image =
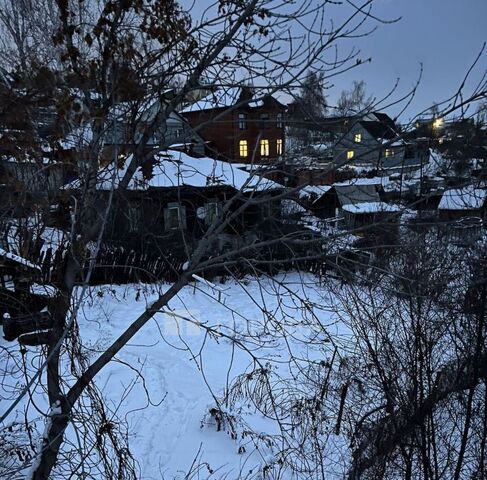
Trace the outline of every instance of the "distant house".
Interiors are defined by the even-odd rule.
[[[334,160],[337,166],[349,165],[367,167],[373,169],[392,171],[406,171],[421,167],[424,152],[416,144],[405,141],[400,135],[393,120],[385,114],[377,112],[369,115],[350,124],[347,132],[340,137],[334,146]]]
[[[342,209],[344,205],[361,203],[380,202],[379,192],[383,192],[382,185],[382,179],[379,177],[370,179],[364,178],[353,179],[348,181],[335,183],[327,187],[320,187],[322,194],[317,196],[312,205],[312,208],[318,216],[325,218],[342,216]]]
[[[321,194],[319,190],[313,189],[318,195],[310,207],[320,218],[335,218],[337,223],[348,229],[354,229],[369,225],[388,223],[397,223],[398,213],[401,209],[397,205],[389,204],[382,201],[380,196],[383,192],[382,179],[379,177],[370,179],[355,179],[345,182],[336,183],[326,189],[320,186]]]
[[[380,202],[363,202],[351,204],[345,204],[342,208],[345,224],[349,229],[355,229],[365,227],[369,227],[375,234],[378,229],[383,230],[385,226],[392,224],[397,224],[401,210],[401,206]],[[369,233],[365,231],[364,233]]]
[[[487,220],[487,188],[477,188],[473,186],[468,186],[463,188],[457,189],[446,190],[443,194],[438,207],[439,219],[443,221],[455,221],[462,218],[469,217],[477,217],[483,220]]]
[[[274,163],[281,160],[285,153],[285,141],[284,118],[286,107],[272,96],[264,94],[260,95],[249,88],[231,88],[223,90],[218,90],[198,101],[189,105],[180,112],[188,121],[209,144],[208,154],[222,160],[230,162],[264,164]]]
[[[134,145],[140,142],[142,138],[154,124],[153,132],[145,141],[147,150],[174,148],[191,154],[203,156],[205,150],[204,141],[200,135],[194,131],[185,118],[175,111],[171,111],[167,117],[163,114],[164,120],[158,123],[157,114],[167,106],[163,102],[153,99],[120,102],[112,107],[107,118],[108,128],[104,137],[104,157],[111,162],[115,150],[119,154],[129,154]],[[92,138],[91,124],[86,124],[68,132],[63,140],[62,145],[67,152],[72,151],[74,156],[88,146]]]

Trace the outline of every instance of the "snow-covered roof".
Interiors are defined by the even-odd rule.
[[[303,198],[311,196],[315,196],[319,197],[324,194],[332,188],[331,185],[308,185],[299,190],[299,195],[302,199]]]
[[[377,213],[380,212],[397,212],[401,211],[401,207],[397,205],[392,204],[388,204],[384,202],[361,202],[363,203],[349,204],[343,205],[342,208],[344,211],[355,214]]]
[[[388,177],[374,177],[372,178],[354,178],[350,180],[339,182],[334,183],[333,186],[337,186],[339,187],[343,186],[358,185],[383,185],[390,182]]]
[[[227,108],[236,104],[241,94],[241,88],[233,88],[221,89],[211,93],[198,101],[189,105],[180,111],[180,113],[186,113],[218,108]]]
[[[3,258],[2,257],[20,264],[26,267],[38,270],[40,270],[39,266],[22,257],[7,251],[2,248],[0,248],[0,258]]]
[[[233,106],[240,102],[242,97],[242,87],[233,87],[231,88],[223,88],[211,93],[205,97],[185,107],[184,109],[180,110],[180,113],[188,113],[221,108],[228,108]],[[244,102],[251,108],[256,108],[261,107],[265,104],[262,98],[266,95],[265,91],[261,90],[257,92],[254,90],[251,97]]]
[[[389,139],[383,139],[382,142],[383,145],[391,147],[401,147],[409,144],[403,139],[399,137],[393,140]]]
[[[150,179],[144,177],[140,168],[136,171],[128,185],[128,190],[146,190],[150,188],[166,188],[186,186],[196,187],[225,186],[231,186],[238,190],[249,191],[262,191],[270,189],[278,189],[283,188],[279,184],[263,177],[246,172],[229,163],[206,157],[200,158],[194,158],[183,152],[176,151],[161,153],[155,156],[155,162]],[[124,176],[132,157],[128,156],[122,168],[115,168],[111,165],[100,171],[97,182],[97,190],[109,190],[116,188]],[[80,188],[81,184],[79,179],[63,187],[65,189],[75,189]]]
[[[460,189],[452,189],[444,192],[438,208],[441,210],[476,210],[482,208],[487,198],[487,189],[476,188],[473,186],[468,186]]]

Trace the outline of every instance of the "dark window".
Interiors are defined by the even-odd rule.
[[[283,115],[284,114],[281,113],[277,114],[277,128],[283,128]]]
[[[221,205],[218,201],[214,200],[212,200],[205,204],[205,222],[207,225],[211,225],[221,214]]]
[[[239,129],[243,130],[247,129],[247,114],[243,113],[241,113],[238,115],[239,123]]]
[[[260,123],[261,129],[265,129],[268,125],[269,121],[269,114],[261,114],[260,117]]]
[[[141,217],[141,211],[139,207],[135,206],[129,206],[127,212],[127,228],[129,232],[137,232],[139,228],[139,225]]]
[[[406,148],[405,150],[404,157],[406,159],[410,159],[415,158],[415,153],[414,149],[410,148]]]
[[[171,230],[182,229],[186,229],[186,207],[178,203],[169,203],[167,207],[164,211],[164,215],[165,227],[166,231]]]

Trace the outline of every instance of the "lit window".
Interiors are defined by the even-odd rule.
[[[385,152],[385,156],[388,157],[394,156],[394,150],[392,149],[386,149]]]
[[[239,151],[240,157],[247,157],[248,155],[248,144],[247,140],[241,140],[239,143]]]
[[[247,116],[245,113],[241,113],[238,115],[239,123],[239,129],[243,130],[247,129]]]
[[[260,152],[261,156],[269,156],[269,140],[265,139],[262,139],[260,142]]]
[[[283,128],[283,114],[279,113],[277,116],[277,128]]]
[[[349,160],[353,158],[354,158],[354,151],[352,150],[348,151],[347,152],[347,159]]]
[[[164,211],[165,230],[186,229],[186,207],[178,203],[169,203],[167,208]]]
[[[282,155],[283,151],[283,143],[282,139],[277,139],[276,142],[276,149],[277,155]]]
[[[354,142],[357,143],[361,143],[362,139],[362,134],[360,133],[356,133],[358,134],[355,134],[354,138]]]

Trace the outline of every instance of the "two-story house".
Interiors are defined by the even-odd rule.
[[[264,95],[256,94],[252,89],[239,87],[216,91],[183,109],[180,113],[187,119],[190,124],[208,143],[207,154],[219,159],[233,163],[256,164],[269,164],[281,160],[285,152],[285,141],[284,118],[286,107],[271,95]]]
[[[339,138],[334,147],[334,161],[337,166],[349,165],[367,167],[391,172],[412,170],[421,166],[425,152],[415,143],[408,142],[401,137],[393,120],[386,114],[376,112],[368,115],[351,123],[347,132]]]

